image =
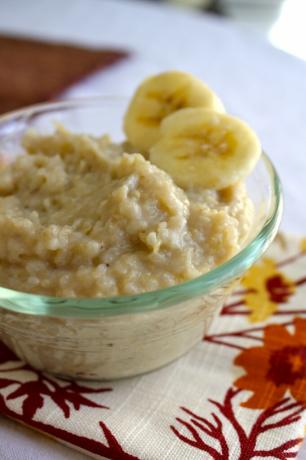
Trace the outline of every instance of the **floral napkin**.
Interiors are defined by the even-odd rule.
[[[179,360],[160,370],[143,376],[112,382],[71,382],[58,379],[33,369],[19,360],[2,344],[0,350],[0,412],[95,458],[123,460],[209,459],[222,460],[276,459],[285,460],[295,457],[304,436],[306,396],[306,240],[279,236],[265,257],[249,271],[211,328],[209,335],[189,353]]]

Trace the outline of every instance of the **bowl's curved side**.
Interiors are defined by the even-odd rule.
[[[197,297],[177,305],[174,316],[172,309],[154,310],[139,315],[129,314],[90,319],[70,318],[58,318],[18,313],[0,308],[0,339],[21,359],[37,369],[57,375],[77,379],[107,380],[132,376],[151,371],[167,364],[185,353],[204,338],[213,319],[218,313],[230,291],[231,286],[225,286],[213,293]]]

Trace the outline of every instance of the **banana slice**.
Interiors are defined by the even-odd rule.
[[[130,143],[141,152],[145,154],[152,145],[158,141],[160,130],[160,124],[165,117],[177,110],[188,107],[206,107],[217,111],[224,112],[224,108],[218,97],[200,80],[187,73],[176,71],[169,71],[151,77],[147,79],[139,86],[130,103],[124,119],[124,130]]]
[[[236,183],[250,174],[261,154],[261,146],[256,134],[242,121],[229,115],[202,108],[190,108],[180,110],[164,119],[161,125],[161,138],[150,150],[150,161],[170,174],[177,184],[182,187],[196,187],[211,188],[219,190]]]

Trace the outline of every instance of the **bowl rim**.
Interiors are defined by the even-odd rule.
[[[273,164],[266,153],[262,152],[261,158],[269,174],[272,197],[268,215],[258,233],[248,244],[229,260],[200,276],[177,285],[148,292],[132,295],[105,297],[65,297],[49,296],[29,293],[6,288],[0,286],[0,293],[1,309],[24,314],[55,317],[71,317],[78,318],[121,315],[125,314],[142,313],[169,307],[190,299],[209,293],[212,289],[216,289],[240,276],[246,270],[257,260],[261,257],[276,235],[281,219],[283,207],[282,189],[279,177]],[[25,118],[40,113],[53,111],[61,109],[86,108],[108,102],[122,102],[128,98],[121,96],[109,96],[104,96],[85,98],[78,98],[48,103],[38,104],[4,114],[0,118],[0,127],[4,123],[16,120],[20,117]]]

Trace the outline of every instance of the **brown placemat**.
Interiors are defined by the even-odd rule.
[[[2,113],[28,105],[49,100],[57,96],[71,85],[92,73],[113,64],[127,56],[126,52],[121,50],[101,49],[90,49],[65,43],[45,42],[36,40],[0,35],[0,113]]]

